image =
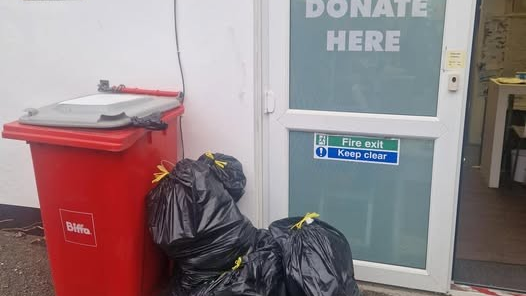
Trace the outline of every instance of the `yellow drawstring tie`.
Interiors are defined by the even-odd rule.
[[[301,229],[304,223],[309,219],[318,218],[320,215],[317,213],[307,213],[298,223],[294,224],[291,228],[292,229],[296,228],[297,229]]]
[[[233,271],[234,271],[240,268],[242,264],[242,257],[238,257],[235,262],[235,265],[230,269]],[[221,274],[221,276],[222,276],[228,272],[229,271],[226,271]]]
[[[159,164],[161,165],[157,165],[159,172],[152,174],[154,175],[154,179],[152,180],[152,184],[158,182],[168,175],[169,175],[169,171],[167,170],[163,164]]]
[[[242,257],[238,257],[235,262],[235,264],[232,268],[232,271],[234,271],[240,268],[242,264]]]
[[[205,155],[207,157],[214,161],[215,164],[219,167],[223,169],[224,169],[227,164],[228,163],[224,161],[220,161],[216,160],[215,159],[214,155],[210,152],[206,152]]]
[[[160,165],[157,166],[159,172],[152,174],[154,175],[154,179],[152,180],[152,184],[158,182],[168,175],[170,174],[170,173],[164,164],[166,163],[172,166],[172,168],[176,166],[171,162],[166,160],[162,160]]]

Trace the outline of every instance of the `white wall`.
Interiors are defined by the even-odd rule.
[[[94,93],[99,79],[106,78],[113,84],[123,83],[130,86],[159,89],[181,89],[177,65],[173,20],[173,0],[116,0],[18,1],[0,1],[0,97],[2,101],[0,120],[2,124],[17,119],[26,107],[36,107],[77,96]],[[186,113],[183,119],[186,157],[195,158],[207,150],[222,152],[238,157],[243,163],[248,181],[246,195],[240,204],[243,211],[254,221],[257,217],[254,180],[254,72],[253,1],[178,0],[180,46],[186,81]],[[0,203],[37,207],[38,202],[28,146],[23,142],[1,139],[0,144]]]
[[[485,24],[486,20],[494,16],[501,16],[507,13],[511,12],[511,8],[513,4],[513,0],[482,0],[481,6],[479,23],[475,24],[478,28],[477,34],[475,37],[474,58],[474,62],[472,65],[470,79],[472,79],[471,84],[471,97],[470,110],[468,114],[470,116],[468,128],[469,128],[468,141],[469,144],[480,145],[482,140],[483,127],[484,117],[485,99],[479,95],[481,86],[481,82],[479,80],[479,67],[482,57],[481,57],[484,38]]]

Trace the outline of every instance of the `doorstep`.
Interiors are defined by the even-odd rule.
[[[479,295],[502,296],[526,296],[526,293],[514,292],[504,291],[496,289],[482,287],[465,285],[457,284],[452,284],[450,294],[454,296],[460,296]]]
[[[443,295],[445,294],[434,293],[389,286],[370,283],[363,282],[359,282],[359,286],[363,296],[432,296]],[[483,296],[487,295],[494,296],[526,296],[525,293],[501,291],[501,290],[470,286],[464,285],[452,284],[449,295],[456,296]]]
[[[361,291],[363,296],[435,296],[444,295],[438,293],[426,292],[418,290],[414,290],[396,287],[377,284],[362,282],[358,282]]]

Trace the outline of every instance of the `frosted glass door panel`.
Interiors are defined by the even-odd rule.
[[[436,116],[446,0],[385,1],[375,0],[291,0],[290,65],[290,108],[295,109],[430,116]],[[358,8],[356,3],[367,3]]]
[[[350,241],[355,259],[374,262],[425,269],[426,265],[429,213],[433,160],[434,140],[412,139],[400,139],[400,148],[399,165],[393,165],[313,159],[314,134],[305,132],[290,132],[289,142],[290,146],[289,212],[290,216],[301,216],[308,212],[317,212],[321,214],[321,218],[343,232]]]

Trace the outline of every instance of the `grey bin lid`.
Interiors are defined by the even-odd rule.
[[[145,117],[155,113],[167,111],[178,107],[180,104],[179,100],[172,98],[163,98],[143,95],[123,94],[95,94],[81,97],[54,104],[37,109],[25,109],[29,113],[20,118],[19,122],[23,124],[61,127],[106,128],[113,128],[125,126],[131,124],[131,117]]]

